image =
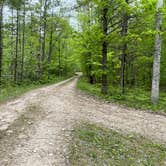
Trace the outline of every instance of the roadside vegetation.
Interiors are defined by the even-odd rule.
[[[142,137],[138,135],[131,134],[127,135],[123,135],[116,132],[112,130],[97,126],[93,124],[83,123],[83,124],[76,126],[73,132],[73,136],[72,141],[70,147],[70,164],[73,166],[85,166],[90,165],[99,166],[103,165],[104,166],[110,166],[108,165],[119,166],[121,165],[126,166],[154,166],[164,166],[165,162],[166,154],[166,148],[161,145],[152,143],[151,141]]]
[[[150,100],[150,91],[142,89],[136,88],[126,88],[126,92],[122,95],[120,93],[120,88],[117,86],[109,86],[107,95],[104,95],[101,93],[100,86],[99,84],[89,84],[87,78],[83,77],[82,76],[78,82],[77,87],[77,88],[85,92],[90,95],[98,97],[107,101],[118,103],[126,106],[129,107],[137,109],[147,110],[159,113],[166,113],[166,93],[164,93],[164,92],[160,94],[160,100],[158,104],[157,105],[153,105]]]
[[[66,79],[70,77],[71,76],[65,76],[61,77],[57,77],[53,79],[48,81],[47,83],[43,83],[39,81],[38,82],[34,82],[27,84],[26,82],[26,84],[11,86],[13,85],[9,86],[5,86],[5,87],[1,89],[0,94],[0,102],[3,102],[4,101],[13,99],[31,90],[42,87],[47,85],[51,85],[52,84],[57,83]]]

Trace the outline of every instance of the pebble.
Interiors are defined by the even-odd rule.
[[[12,134],[14,132],[12,130],[8,130],[7,132],[8,134]]]

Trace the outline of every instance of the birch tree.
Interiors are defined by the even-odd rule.
[[[161,50],[161,46],[162,42],[161,35],[162,17],[162,13],[161,9],[163,6],[163,0],[158,0],[157,4],[156,13],[156,30],[155,47],[154,55],[153,68],[152,85],[151,96],[151,100],[153,104],[157,104],[159,99],[159,91],[160,75],[160,66]]]

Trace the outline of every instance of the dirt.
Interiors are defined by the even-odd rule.
[[[69,165],[68,160],[68,144],[70,141],[70,134],[75,123],[82,121],[87,121],[100,124],[123,133],[136,133],[163,144],[166,145],[166,116],[152,114],[145,112],[129,109],[113,104],[103,102],[87,96],[75,89],[78,77],[57,84],[34,90],[22,96],[18,99],[11,101],[0,106],[0,166],[65,166]]]

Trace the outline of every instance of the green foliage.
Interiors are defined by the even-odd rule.
[[[116,132],[112,130],[97,126],[93,124],[83,123],[83,124],[76,126],[72,134],[73,136],[72,141],[70,147],[70,155],[69,160],[71,165],[75,166],[80,165],[80,166],[93,165],[108,165],[121,166],[119,165],[127,166],[132,165],[136,166],[145,165],[149,166],[152,165],[164,165],[166,154],[166,148],[158,144],[154,144],[149,140],[142,137],[138,135],[131,134],[127,135],[123,135]]]
[[[19,9],[23,3],[25,3],[26,0],[7,0],[7,2],[10,6],[10,7],[14,8]]]
[[[13,99],[31,90],[42,87],[44,86],[53,84],[66,79],[70,77],[71,75],[67,76],[61,77],[54,77],[50,78],[45,81],[43,79],[36,82],[37,81],[32,82],[28,82],[28,80],[26,80],[24,84],[15,86],[11,86],[10,84],[1,89],[0,94],[0,103],[4,101]]]
[[[58,16],[54,10],[53,11],[54,7],[60,5],[58,1],[54,1],[54,5],[50,0],[48,0],[45,9],[44,6],[45,5],[44,1],[38,1],[31,3],[25,0],[20,1],[16,0],[8,0],[6,4],[10,9],[8,13],[10,15],[4,23],[3,32],[3,51],[2,72],[1,85],[0,90],[4,91],[14,85],[14,86],[34,83],[34,82],[42,84],[48,83],[52,80],[54,80],[58,77],[64,77],[73,74],[78,67],[78,63],[73,52],[73,48],[74,46],[72,36],[75,32],[69,23],[69,19],[62,13]],[[16,42],[18,39],[18,50],[16,47]],[[18,13],[18,26],[16,16]],[[23,42],[23,33],[25,35],[25,39]],[[15,32],[18,28],[18,34]],[[16,56],[16,49],[18,54]],[[25,24],[23,23],[25,18]],[[45,32],[45,38],[43,37]],[[24,28],[26,30],[23,32]],[[17,77],[15,82],[15,77]]]
[[[134,108],[136,109],[147,110],[158,113],[166,113],[166,93],[161,93],[160,101],[157,105],[153,105],[150,100],[150,91],[136,88],[126,88],[125,91],[126,91],[124,95],[120,95],[120,88],[117,86],[109,86],[108,94],[106,95],[101,94],[100,87],[100,85],[98,84],[92,85],[88,83],[87,79],[82,77],[79,81],[77,86],[78,88],[79,89],[86,92],[90,95],[97,97],[98,97],[107,101],[118,103],[128,107]]]
[[[155,23],[156,13],[156,0],[127,1],[125,0],[110,1],[106,0],[102,1],[98,0],[94,0],[90,1],[83,1],[83,3],[79,2],[79,12],[78,17],[79,27],[78,38],[75,42],[77,46],[75,49],[79,55],[83,72],[87,78],[89,82],[98,86],[101,86],[102,73],[107,74],[108,84],[113,87],[115,86],[119,89],[120,83],[122,79],[122,57],[125,56],[124,63],[124,84],[126,88],[125,95],[129,93],[130,89],[126,87],[141,89],[142,87],[150,91],[152,82],[152,74],[154,53],[154,49],[155,37],[157,33],[161,33],[163,41],[161,56],[161,81],[160,89],[165,91],[166,76],[165,75],[166,69],[165,50],[166,37],[164,30],[166,26],[166,13],[165,2],[163,8],[161,12],[163,13],[163,25],[160,32],[157,32]],[[107,41],[107,47],[108,51],[106,60],[107,64],[106,70],[103,70],[102,65],[102,47],[103,41]],[[103,9],[105,8],[109,9],[106,17],[107,21],[108,34],[105,36],[102,31],[102,25]],[[125,25],[125,21],[127,18],[127,25]],[[150,93],[147,97],[150,98]],[[125,34],[123,30],[127,31]]]

